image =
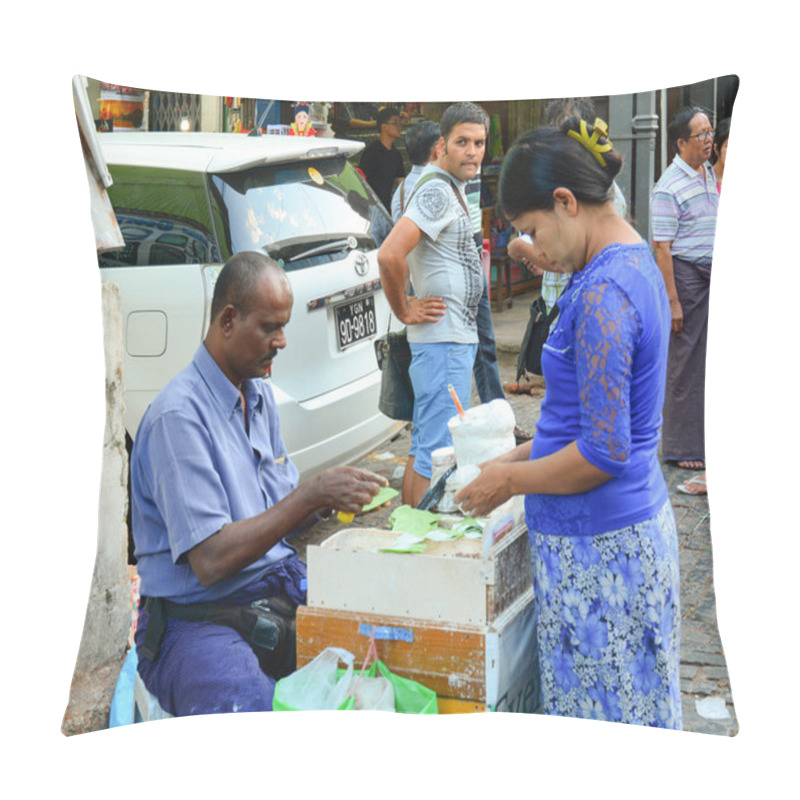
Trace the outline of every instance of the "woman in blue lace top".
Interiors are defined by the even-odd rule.
[[[573,116],[557,128],[542,128],[519,137],[505,159],[498,187],[501,211],[520,233],[529,234],[551,270],[570,273],[570,279],[558,303],[560,312],[542,353],[546,391],[533,441],[481,466],[481,473],[457,497],[466,513],[483,516],[514,495],[524,494],[533,565],[543,712],[681,729],[681,703],[679,681],[680,620],[678,558],[675,522],[658,456],[670,323],[669,304],[658,267],[642,237],[614,211],[612,185],[622,163],[600,119],[592,125]]]

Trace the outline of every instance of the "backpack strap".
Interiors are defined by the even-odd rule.
[[[419,179],[415,185],[411,194],[408,199],[408,203],[402,205],[402,194],[401,197],[401,208],[403,212],[419,188],[425,183],[431,180],[436,179],[445,181],[450,185],[467,217],[471,219],[466,203],[464,199],[453,182],[445,175],[439,172],[430,172]]]

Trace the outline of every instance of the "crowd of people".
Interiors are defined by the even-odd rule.
[[[523,495],[533,567],[542,712],[680,729],[680,588],[675,520],[659,457],[691,470],[704,470],[703,395],[708,296],[716,214],[727,149],[729,122],[713,131],[705,111],[682,108],[668,128],[677,155],[652,191],[653,242],[645,241],[629,222],[616,179],[623,165],[606,125],[583,99],[569,98],[549,104],[545,126],[519,136],[503,160],[496,209],[519,233],[519,253],[545,276],[559,312],[541,356],[546,389],[535,434],[508,453],[481,465],[481,473],[456,496],[464,513],[482,517],[514,495]],[[165,710],[175,715],[270,709],[276,680],[293,668],[293,641],[283,628],[297,606],[305,601],[305,567],[286,537],[334,510],[357,512],[387,483],[384,478],[354,467],[331,470],[301,484],[283,443],[271,388],[263,379],[282,347],[292,310],[292,287],[279,265],[262,254],[243,252],[224,265],[215,288],[209,331],[190,365],[169,383],[145,414],[133,447],[131,470],[133,531],[143,599],[136,634],[140,676]],[[394,107],[379,108],[374,118],[378,138],[362,152],[362,169],[394,222],[378,253],[381,281],[392,312],[407,328],[412,355],[410,374],[415,394],[411,447],[403,480],[402,501],[415,507],[430,485],[433,451],[451,442],[447,422],[454,413],[449,385],[468,409],[474,376],[482,403],[502,396],[474,200],[489,133],[489,118],[479,105],[462,101],[447,108],[438,123],[421,122],[405,134],[412,170],[406,176],[395,150],[401,119]],[[254,606],[279,634],[267,649],[251,640]],[[685,492],[705,491],[703,473],[686,482]],[[307,125],[300,107],[298,135]],[[357,108],[346,124],[358,125]]]

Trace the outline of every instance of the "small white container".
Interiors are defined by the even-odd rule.
[[[433,451],[431,455],[432,467],[432,473],[430,485],[433,486],[437,481],[450,467],[455,465],[455,451],[453,446],[447,446]]]

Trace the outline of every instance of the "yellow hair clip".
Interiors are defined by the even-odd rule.
[[[599,144],[598,140],[601,134],[606,140],[608,136],[608,126],[601,118],[595,118],[593,134],[589,135],[585,120],[580,120],[580,134],[573,130],[568,130],[567,135],[579,142],[597,159],[602,168],[607,164],[601,154],[609,151],[613,149],[613,145],[609,140],[604,144]]]

